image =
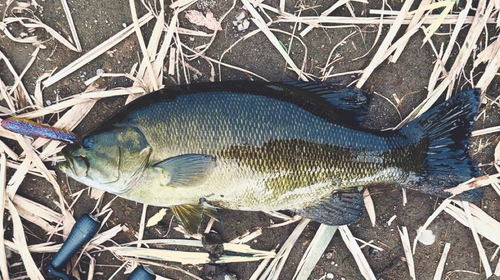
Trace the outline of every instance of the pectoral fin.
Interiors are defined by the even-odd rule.
[[[203,214],[205,214],[217,220],[217,212],[215,208],[211,206],[204,204],[188,204],[186,205],[171,206],[170,208],[177,220],[181,223],[188,233],[194,234],[198,232],[199,227],[202,220]]]
[[[304,217],[312,219],[318,222],[330,225],[344,225],[352,223],[359,219],[363,211],[364,203],[362,194],[358,192],[354,192],[352,193],[335,193],[316,204],[308,208],[296,210],[296,213]]]
[[[199,185],[212,173],[215,166],[216,165],[215,158],[209,155],[199,154],[187,154],[166,159],[166,160],[154,164],[152,168],[159,168],[170,180],[168,184],[177,187],[186,187]]]

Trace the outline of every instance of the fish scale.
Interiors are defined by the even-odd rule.
[[[130,126],[139,127],[153,150],[153,162],[185,154],[207,154],[216,156],[217,160],[229,159],[249,167],[250,171],[242,173],[240,181],[247,181],[257,173],[262,172],[261,176],[270,177],[262,186],[257,185],[246,192],[260,191],[263,187],[271,189],[274,196],[265,201],[250,201],[256,207],[269,207],[269,200],[298,188],[308,188],[312,185],[331,181],[331,178],[340,178],[341,185],[329,185],[317,190],[325,194],[337,189],[348,186],[350,175],[362,178],[373,177],[371,182],[376,182],[375,174],[379,170],[365,160],[361,161],[339,150],[348,149],[357,155],[361,146],[363,151],[370,154],[375,158],[380,158],[379,153],[396,147],[397,143],[389,141],[394,133],[386,133],[386,137],[378,136],[365,132],[357,131],[330,123],[295,105],[267,97],[226,92],[210,92],[193,95],[183,95],[172,101],[160,102],[134,112],[123,122]],[[224,195],[225,199],[218,200],[216,204],[224,206],[225,200],[234,198],[217,188],[227,184],[222,178],[213,185],[203,185],[198,197],[192,198],[188,201],[176,201],[180,204],[192,203],[209,194]],[[306,196],[292,197],[287,200],[272,204],[279,209],[287,207],[303,207]],[[401,179],[393,174],[389,173],[381,179]],[[309,171],[316,166],[323,168],[323,172],[316,173]],[[274,177],[274,174],[288,170],[288,175]],[[238,204],[244,204],[244,196],[239,195]],[[354,138],[358,138],[357,142],[350,141]],[[221,132],[229,132],[227,137]],[[220,163],[221,168],[229,168]],[[236,189],[238,185],[229,185]],[[346,169],[353,170],[347,174]]]
[[[398,131],[376,131],[363,128],[359,125],[367,109],[369,96],[358,90],[331,91],[317,84],[293,84],[237,82],[168,88],[145,96],[128,105],[101,126],[88,133],[83,142],[68,147],[64,150],[68,163],[61,165],[61,169],[75,179],[132,200],[159,206],[180,207],[174,209],[195,209],[201,199],[219,207],[240,210],[300,210],[302,214],[326,223],[347,222],[360,215],[353,213],[341,213],[317,214],[335,209],[350,209],[358,212],[359,207],[347,207],[342,203],[361,204],[359,196],[353,194],[335,195],[338,191],[351,193],[357,191],[356,187],[364,187],[383,182],[392,183],[442,196],[447,196],[443,189],[479,173],[477,166],[470,159],[466,147],[471,127],[470,119],[477,113],[477,93],[474,91],[440,105]],[[438,190],[431,187],[436,179],[442,186]],[[436,162],[437,152],[441,153],[443,162]],[[456,178],[448,180],[449,172],[456,172]],[[112,159],[121,158],[119,166]],[[329,207],[330,202],[343,207]],[[90,143],[87,148],[81,143]]]

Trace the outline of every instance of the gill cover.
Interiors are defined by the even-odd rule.
[[[68,164],[60,168],[65,172],[78,181],[93,187],[117,194],[121,193],[131,186],[138,178],[148,163],[151,152],[151,149],[141,131],[135,127],[126,126],[103,132],[98,134],[86,136],[78,145],[70,146],[65,152],[68,162]]]

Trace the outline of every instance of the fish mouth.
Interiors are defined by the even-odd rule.
[[[61,171],[71,176],[80,177],[85,177],[89,168],[89,164],[87,159],[84,157],[79,156],[73,157],[75,156],[70,156],[67,150],[63,148],[62,153],[65,159],[65,162],[59,164],[58,167]]]

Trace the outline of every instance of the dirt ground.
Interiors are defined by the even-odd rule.
[[[392,186],[378,186],[371,189],[377,215],[377,225],[373,228],[367,215],[350,227],[355,237],[367,241],[374,240],[384,251],[363,248],[363,252],[378,279],[411,279],[397,227],[407,226],[412,242],[417,230],[438,206],[442,199],[408,190],[408,205],[402,205],[402,191]],[[383,63],[371,76],[363,89],[383,95],[394,102],[394,95],[403,100],[398,108],[403,118],[424,99],[435,56],[429,44],[422,45],[423,32],[412,37],[398,62],[394,64]],[[485,279],[485,274],[470,230],[445,213],[441,214],[429,227],[436,236],[436,242],[429,246],[419,244],[414,256],[417,279],[432,279],[445,243],[451,243],[451,248],[445,268],[446,279]],[[302,39],[307,46],[306,68],[319,75],[319,70],[315,67],[324,65],[332,48],[355,31],[334,53],[340,59],[334,64],[333,73],[365,69],[375,51],[361,58],[375,42],[378,26],[358,26],[338,29],[314,29]],[[82,0],[69,3],[82,45],[84,54],[132,22],[128,1],[100,1]],[[44,101],[55,103],[57,99],[80,93],[87,87],[82,82],[95,75],[98,69],[116,73],[127,73],[140,58],[141,53],[135,36],[131,36],[111,50],[56,84],[44,89]],[[250,70],[272,81],[288,81],[297,79],[296,75],[287,69],[284,60],[264,35],[260,33],[238,44],[222,58],[224,62]],[[363,279],[351,254],[337,232],[309,279],[318,279],[331,272],[335,279]],[[37,79],[43,74],[63,67],[80,56],[50,38],[46,33],[37,30],[39,37],[46,38],[46,49],[41,50],[35,63],[25,75],[23,81],[29,92],[33,91]],[[281,221],[263,213],[220,210],[221,219],[212,228],[221,235],[222,241],[228,241],[255,227],[265,227]],[[111,204],[114,212],[105,229],[121,223],[131,229],[113,239],[119,244],[135,240],[134,233],[138,231],[142,205],[119,198]],[[224,51],[244,34],[257,28],[252,22],[247,31],[237,31],[231,21],[244,9],[238,0],[235,8],[222,23],[223,31],[219,32],[206,55],[218,59]],[[258,262],[228,264],[221,266],[167,264],[181,267],[205,279],[217,279],[212,274],[223,270],[236,275],[237,279],[248,279],[258,266]],[[394,107],[381,97],[375,94],[367,127],[381,129],[392,127],[401,121]],[[37,177],[28,177],[17,193],[55,209],[56,195],[48,182]],[[69,31],[61,5],[56,1],[40,1],[34,15],[66,36]],[[100,101],[75,131],[78,135],[86,131],[120,108],[124,103],[124,98],[110,98]],[[0,33],[0,48],[20,74],[35,48],[28,44],[15,43]],[[493,151],[498,141],[498,135],[487,135],[474,138],[471,149],[477,162],[483,163],[483,172],[492,172]],[[319,225],[313,221],[306,228],[293,250],[279,279],[291,279],[298,263]],[[283,243],[296,226],[290,225],[267,230],[250,244],[254,249],[271,250]],[[107,279],[123,263],[108,252],[94,254],[97,262],[95,279]],[[178,223],[174,220],[170,226],[171,212],[167,211],[165,218],[156,226],[146,229],[144,238],[183,238],[181,234],[171,229]],[[495,219],[500,220],[500,203],[497,193],[486,187],[486,196],[476,204]],[[316,15],[330,6],[330,1],[287,1],[286,10],[292,13],[301,5],[313,8],[303,11],[301,15]],[[211,68],[204,59],[196,59],[188,62],[202,73],[191,77],[191,82],[209,82]],[[230,8],[232,2],[200,0],[205,4],[191,7],[206,12],[207,5],[218,18]],[[71,194],[86,187],[57,172],[57,178],[68,201],[72,201]],[[215,80],[239,80],[258,79],[242,72],[223,67],[220,76],[216,68]],[[24,222],[28,234],[28,244],[36,244],[46,240],[44,231],[29,222]],[[483,128],[500,124],[498,108],[486,108],[488,117],[477,121],[476,128]],[[76,217],[93,210],[95,203],[85,192],[74,207]],[[360,16],[367,14],[369,9],[382,7],[378,0],[366,4],[353,2],[355,13]],[[152,267],[160,275],[173,279],[193,279],[173,269]],[[300,66],[304,53],[302,45],[295,39],[292,45],[290,55]],[[349,86],[357,79],[357,75],[346,75],[326,80],[341,86]],[[209,42],[206,38],[182,35],[180,40],[193,47]],[[132,85],[130,81],[124,78],[105,80],[108,88]],[[500,79],[496,77],[486,94],[493,99],[500,95],[498,87]],[[45,267],[51,254],[34,254],[35,260],[40,267]],[[4,62],[0,62],[0,78],[7,84],[13,80],[7,73]],[[489,258],[498,246],[485,239],[481,239]],[[210,32],[188,22],[182,13],[180,26]],[[448,34],[432,37],[436,46],[448,40]],[[282,23],[272,27],[291,32],[294,24]],[[176,85],[175,77],[165,74],[166,85]],[[276,32],[277,37],[288,46],[289,36]],[[152,28],[151,24],[142,28],[146,41]],[[399,9],[402,3],[398,1],[388,1],[392,9]],[[24,275],[22,267],[18,266],[12,277]],[[9,260],[11,264],[20,261],[20,257],[15,253]],[[464,77],[457,88],[470,88]],[[345,8],[340,8],[335,15],[350,15]],[[279,0],[264,1],[274,7],[279,7]],[[148,218],[160,209],[148,207]],[[7,240],[11,238],[12,230],[8,226],[5,230]],[[449,32],[449,25],[438,30],[442,34]],[[106,193],[105,203],[115,197]],[[389,226],[387,222],[394,215],[398,216]],[[125,279],[121,271],[114,279]],[[2,15],[5,2],[0,7]],[[12,176],[13,170],[9,170],[8,176]],[[491,264],[496,265],[498,257]]]

